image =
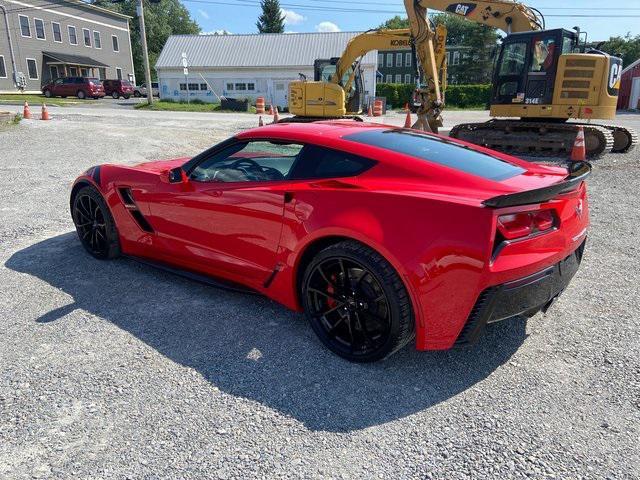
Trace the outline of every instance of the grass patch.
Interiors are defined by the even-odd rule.
[[[96,100],[81,100],[74,97],[72,98],[47,98],[43,95],[33,94],[0,94],[0,103],[9,104],[23,104],[25,100],[31,105],[40,105],[45,102],[48,105],[58,105],[56,106],[72,105],[88,103],[92,103]]]
[[[228,110],[222,110],[220,103],[206,103],[199,99],[195,99],[189,103],[183,100],[179,102],[176,102],[172,100],[156,100],[151,106],[146,102],[141,102],[133,108],[140,109],[158,111],[172,111],[195,112],[218,112],[241,113],[246,113],[244,112],[235,112]],[[251,106],[248,113],[255,113],[255,107]]]

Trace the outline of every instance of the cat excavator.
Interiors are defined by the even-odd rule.
[[[488,0],[469,2],[452,2],[448,0],[404,0],[410,27],[405,30],[372,30],[352,38],[341,57],[316,61],[314,67],[314,81],[300,80],[289,84],[289,109],[296,121],[356,117],[363,109],[363,90],[360,60],[369,51],[411,46],[417,70],[414,103],[417,107],[418,120],[413,127],[436,133],[442,124],[441,113],[445,105],[446,71],[446,30],[443,26],[434,27],[427,15],[427,8],[460,16],[467,20],[499,29],[506,33],[497,52],[493,76],[490,103],[491,121],[460,124],[451,129],[450,136],[508,153],[549,156],[568,156],[580,126],[584,129],[587,159],[594,159],[606,153],[626,153],[637,144],[637,135],[626,127],[596,121],[614,119],[622,69],[621,59],[598,50],[587,48],[585,34],[576,27],[572,30],[560,29],[545,30],[544,16],[537,10],[515,0]]]

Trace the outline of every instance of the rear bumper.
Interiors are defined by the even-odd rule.
[[[585,246],[586,239],[577,249],[561,261],[555,264],[529,276],[485,289],[479,296],[457,340],[454,345],[467,345],[475,342],[483,332],[487,323],[495,322],[519,315],[530,316],[540,311],[545,311],[563,291],[576,273],[581,262]]]

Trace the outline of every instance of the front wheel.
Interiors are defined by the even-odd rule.
[[[139,91],[135,91],[134,94],[135,97],[137,98],[141,97],[141,93]]]
[[[119,94],[118,93],[114,91],[113,93],[112,91],[112,97],[113,99],[117,99],[119,98]]]
[[[97,259],[111,259],[119,256],[120,250],[118,236],[114,220],[101,194],[92,185],[83,188],[78,192],[73,200],[72,209],[72,215],[78,236],[85,250]]]
[[[301,285],[301,295],[304,309],[314,331],[325,346],[338,355],[352,362],[373,362],[389,356],[407,344],[414,336],[414,316],[407,292],[397,272],[381,255],[361,243],[353,241],[344,241],[320,251],[306,268]]]
[[[131,96],[129,95],[124,95],[124,99],[126,100],[130,99]]]

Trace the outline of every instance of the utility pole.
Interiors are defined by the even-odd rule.
[[[148,52],[144,17],[143,0],[137,0],[137,14],[139,18],[141,39],[143,54],[144,65],[147,96],[147,101],[150,106],[153,102],[153,91],[152,87],[150,70]]]

